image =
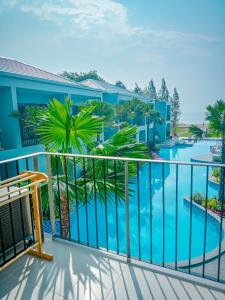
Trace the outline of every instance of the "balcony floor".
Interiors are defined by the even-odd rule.
[[[171,299],[196,299],[206,300],[225,299],[225,285],[219,284],[184,274],[156,267],[131,263],[127,264],[125,259],[121,257],[110,255],[85,247],[57,241],[52,241],[48,236],[45,241],[44,248],[50,253],[54,254],[54,262],[48,262],[26,255],[4,271],[0,273],[0,299],[16,300],[20,299],[24,300],[29,299],[103,299]]]

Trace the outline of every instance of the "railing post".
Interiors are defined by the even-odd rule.
[[[38,163],[38,156],[33,156],[33,167],[35,172],[38,172],[39,168]]]
[[[127,251],[127,261],[129,261],[130,257],[130,226],[129,209],[129,183],[128,166],[128,161],[125,161],[124,167],[125,177],[125,193],[126,211],[126,233]]]
[[[52,176],[51,163],[51,159],[50,155],[47,154],[46,157],[47,174],[48,176],[48,193],[49,201],[50,217],[52,232],[52,237],[53,239],[56,234],[55,215],[54,204],[54,200],[52,184]]]
[[[40,218],[41,232],[42,242],[44,242],[44,238],[43,221],[43,217],[42,204],[41,191],[39,186],[37,186],[38,196],[39,204]],[[33,168],[35,172],[38,172],[39,171],[38,156],[34,156],[33,159]]]

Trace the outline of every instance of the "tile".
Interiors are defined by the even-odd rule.
[[[17,300],[36,300],[36,299],[40,300],[44,299],[46,300],[51,299],[60,300],[67,299],[63,297],[48,291],[43,287],[41,287],[38,285],[31,285],[28,278],[21,280],[16,281],[16,280],[12,281],[7,278],[2,281],[1,280],[0,289],[0,299],[3,300],[12,300],[10,299]]]
[[[145,268],[138,267],[133,265],[129,265],[124,271],[121,277],[117,281],[115,285],[115,289],[110,291],[106,298],[107,300],[118,299],[130,299],[128,300],[137,299],[144,299],[148,300],[153,299],[159,300],[163,299],[192,300],[192,299],[199,300],[225,300],[224,293],[195,284],[164,274],[152,271]]]
[[[110,291],[115,289],[115,285],[117,281],[120,277],[124,271],[126,267],[125,263],[118,260],[112,259],[106,257],[96,256],[92,258],[95,260],[96,264],[95,266],[91,266],[88,272],[83,273],[79,279],[75,287],[76,289],[76,293],[77,299],[105,299]]]
[[[225,295],[218,290],[201,286],[185,280],[145,268],[126,263],[123,258],[109,255],[96,251],[92,249],[46,239],[44,246],[47,252],[54,254],[54,261],[50,262],[38,259],[28,255],[23,257],[4,271],[0,273],[0,299],[10,300],[43,299],[55,299],[59,300],[68,299],[72,300],[81,299],[101,300],[104,299],[147,299],[149,300],[154,299],[159,300],[164,299],[199,300],[225,300]]]

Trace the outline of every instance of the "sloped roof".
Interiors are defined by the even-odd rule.
[[[1,57],[0,58],[0,72],[10,73],[20,75],[32,77],[42,79],[49,80],[62,83],[71,84],[79,86],[81,86],[81,85],[57,75],[54,74],[40,69],[21,62],[12,59]]]
[[[84,85],[91,88],[100,89],[106,92],[117,93],[121,95],[125,95],[127,96],[140,98],[148,100],[149,99],[141,95],[135,93],[129,90],[121,88],[115,85],[109,83],[105,81],[91,79],[87,79],[80,82],[80,84]]]

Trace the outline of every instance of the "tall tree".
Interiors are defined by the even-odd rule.
[[[148,96],[153,99],[157,99],[157,94],[155,86],[153,80],[150,80],[148,87]]]
[[[150,139],[149,135],[150,131],[150,124],[151,124],[153,120],[154,110],[153,104],[149,103],[145,103],[147,104],[144,104],[144,114],[146,118],[146,133],[147,137],[146,140],[146,146],[149,152],[150,152]]]
[[[118,87],[125,89],[126,89],[126,86],[125,85],[122,81],[118,80],[120,81],[116,81],[115,85]]]
[[[103,78],[99,76],[97,70],[92,70],[88,72],[79,72],[81,73],[73,72],[64,71],[61,73],[58,74],[63,77],[73,81],[78,82],[88,79],[103,80],[104,80]]]
[[[169,101],[169,92],[167,88],[165,79],[163,78],[162,77],[162,82],[161,87],[158,94],[158,98],[161,100]]]
[[[141,95],[143,92],[140,86],[136,83],[135,82],[134,93],[136,93]]]
[[[181,112],[180,111],[180,104],[179,95],[176,88],[174,88],[173,98],[171,100],[171,111],[172,129],[173,135],[176,136],[176,131],[180,116]]]

